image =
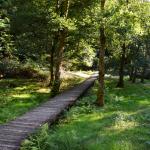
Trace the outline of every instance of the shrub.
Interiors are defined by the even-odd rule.
[[[5,59],[1,61],[0,64],[0,70],[1,76],[2,74],[4,78],[7,77],[11,77],[18,73],[18,71],[19,63],[17,62],[18,61]]]
[[[0,77],[7,78],[35,78],[39,80],[43,80],[41,81],[47,80],[48,76],[48,75],[40,71],[40,69],[34,65],[33,67],[32,62],[29,66],[29,63],[23,64],[20,63],[16,60],[5,60],[7,59],[0,61]]]

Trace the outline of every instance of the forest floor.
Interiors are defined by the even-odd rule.
[[[116,78],[111,78],[105,80],[106,86],[106,94],[105,98],[106,102],[105,106],[102,108],[97,107],[95,104],[96,98],[97,82],[94,87],[71,108],[70,111],[65,112],[63,118],[61,119],[49,129],[47,125],[43,126],[41,130],[36,134],[29,138],[31,139],[25,141],[23,145],[22,150],[82,150],[149,150],[150,144],[150,86],[150,81],[146,81],[146,84],[137,83],[133,84],[126,80],[125,87],[124,89],[116,88]]]
[[[50,96],[50,89],[51,88],[47,87],[47,81],[41,81],[34,79],[1,79],[0,82],[0,124],[6,123],[7,122],[23,114],[33,108],[36,107],[43,102],[47,100]],[[91,75],[91,72],[64,72],[62,78],[62,83],[60,92],[62,92],[64,90],[74,86],[80,83],[84,80]]]

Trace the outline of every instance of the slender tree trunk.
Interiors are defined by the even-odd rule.
[[[144,52],[143,51],[144,55],[144,59],[145,61],[142,69],[141,78],[141,83],[144,83],[144,80],[145,76],[144,76],[146,71],[147,65],[147,61],[149,58],[149,53],[148,55],[149,50],[148,47],[148,43],[146,41],[145,45],[146,43],[146,48]]]
[[[137,72],[137,68],[135,66],[134,71],[133,78],[132,79],[132,83],[135,83],[136,81]]]
[[[101,44],[99,51],[99,69],[98,67],[99,72],[98,87],[97,100],[97,104],[100,106],[104,106],[104,83],[105,67],[104,61],[105,51],[106,42],[105,31],[104,24],[102,23],[100,27],[100,46]],[[105,0],[101,0],[101,8],[102,14],[104,14]]]
[[[132,66],[130,71],[129,80],[130,81],[132,81],[133,75],[134,67]]]
[[[52,45],[50,55],[50,79],[49,86],[53,88],[55,78],[54,73],[55,68],[54,61],[56,51],[58,43],[58,39],[59,35],[58,36],[59,32],[57,31],[52,33],[54,36],[52,41]],[[60,0],[56,0],[56,5],[55,10],[57,14],[59,14],[60,4],[61,1]],[[53,95],[52,92],[51,95]]]
[[[50,81],[49,86],[51,87],[53,85],[54,77],[54,68],[53,70],[54,64],[54,49],[55,51],[54,46],[52,46],[51,52],[50,56],[51,54],[50,59]]]
[[[48,34],[47,32],[46,46],[46,50],[47,52],[50,51],[49,54],[50,52],[50,81],[48,85],[48,87],[52,86],[52,85],[54,78],[54,74],[53,70],[54,64],[54,57],[55,45],[51,42],[53,41],[49,41]],[[49,48],[50,47],[52,48]]]
[[[125,55],[126,49],[125,42],[122,47],[122,54],[120,62],[119,75],[119,80],[117,86],[118,87],[123,88],[124,86],[124,71],[125,59]]]
[[[142,70],[141,77],[141,83],[144,83],[144,78],[146,67],[144,65]]]
[[[57,48],[58,42],[58,32],[54,32],[54,38],[53,38],[51,50],[50,55],[50,81],[49,86],[51,87],[53,85],[54,79],[54,65],[55,67],[54,62],[54,56]]]
[[[51,96],[56,96],[54,95],[58,94],[60,87],[61,82],[60,75],[61,74],[60,69],[62,61],[63,55],[65,44],[65,42],[67,34],[67,29],[63,28],[65,29],[61,29],[57,32],[59,33],[58,38],[58,46],[55,53],[56,57],[55,65],[54,78],[54,79],[51,92]],[[62,1],[58,3],[58,5],[61,11],[60,13],[60,17],[64,17],[62,18],[67,19],[68,15],[69,7],[69,0],[64,0],[66,1]]]

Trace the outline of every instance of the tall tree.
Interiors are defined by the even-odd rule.
[[[54,80],[52,86],[51,94],[52,96],[56,95],[59,91],[61,82],[60,75],[60,69],[62,61],[63,55],[65,44],[66,37],[67,35],[67,31],[68,29],[64,27],[63,27],[59,29],[58,30],[58,47],[56,49],[55,53],[57,57],[56,58],[55,63]],[[66,21],[68,17],[70,2],[70,0],[66,0],[62,1],[58,0],[57,6],[59,15],[62,19]]]
[[[100,106],[104,106],[104,83],[105,67],[104,59],[105,53],[106,40],[105,33],[104,18],[105,4],[105,0],[101,0],[100,6],[101,5],[102,21],[100,27],[100,42],[99,57],[99,65],[98,72],[99,70],[98,86],[97,100],[97,104]]]

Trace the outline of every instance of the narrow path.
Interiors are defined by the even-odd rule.
[[[5,125],[0,126],[0,150],[15,150],[19,149],[20,146],[22,141],[29,137],[29,135],[33,133],[38,129],[44,124],[47,123],[52,124],[64,110],[71,106],[86,90],[92,86],[96,78],[96,75],[91,77],[79,85],[73,88],[62,93],[46,102],[42,104],[38,107],[18,118],[10,122]]]

